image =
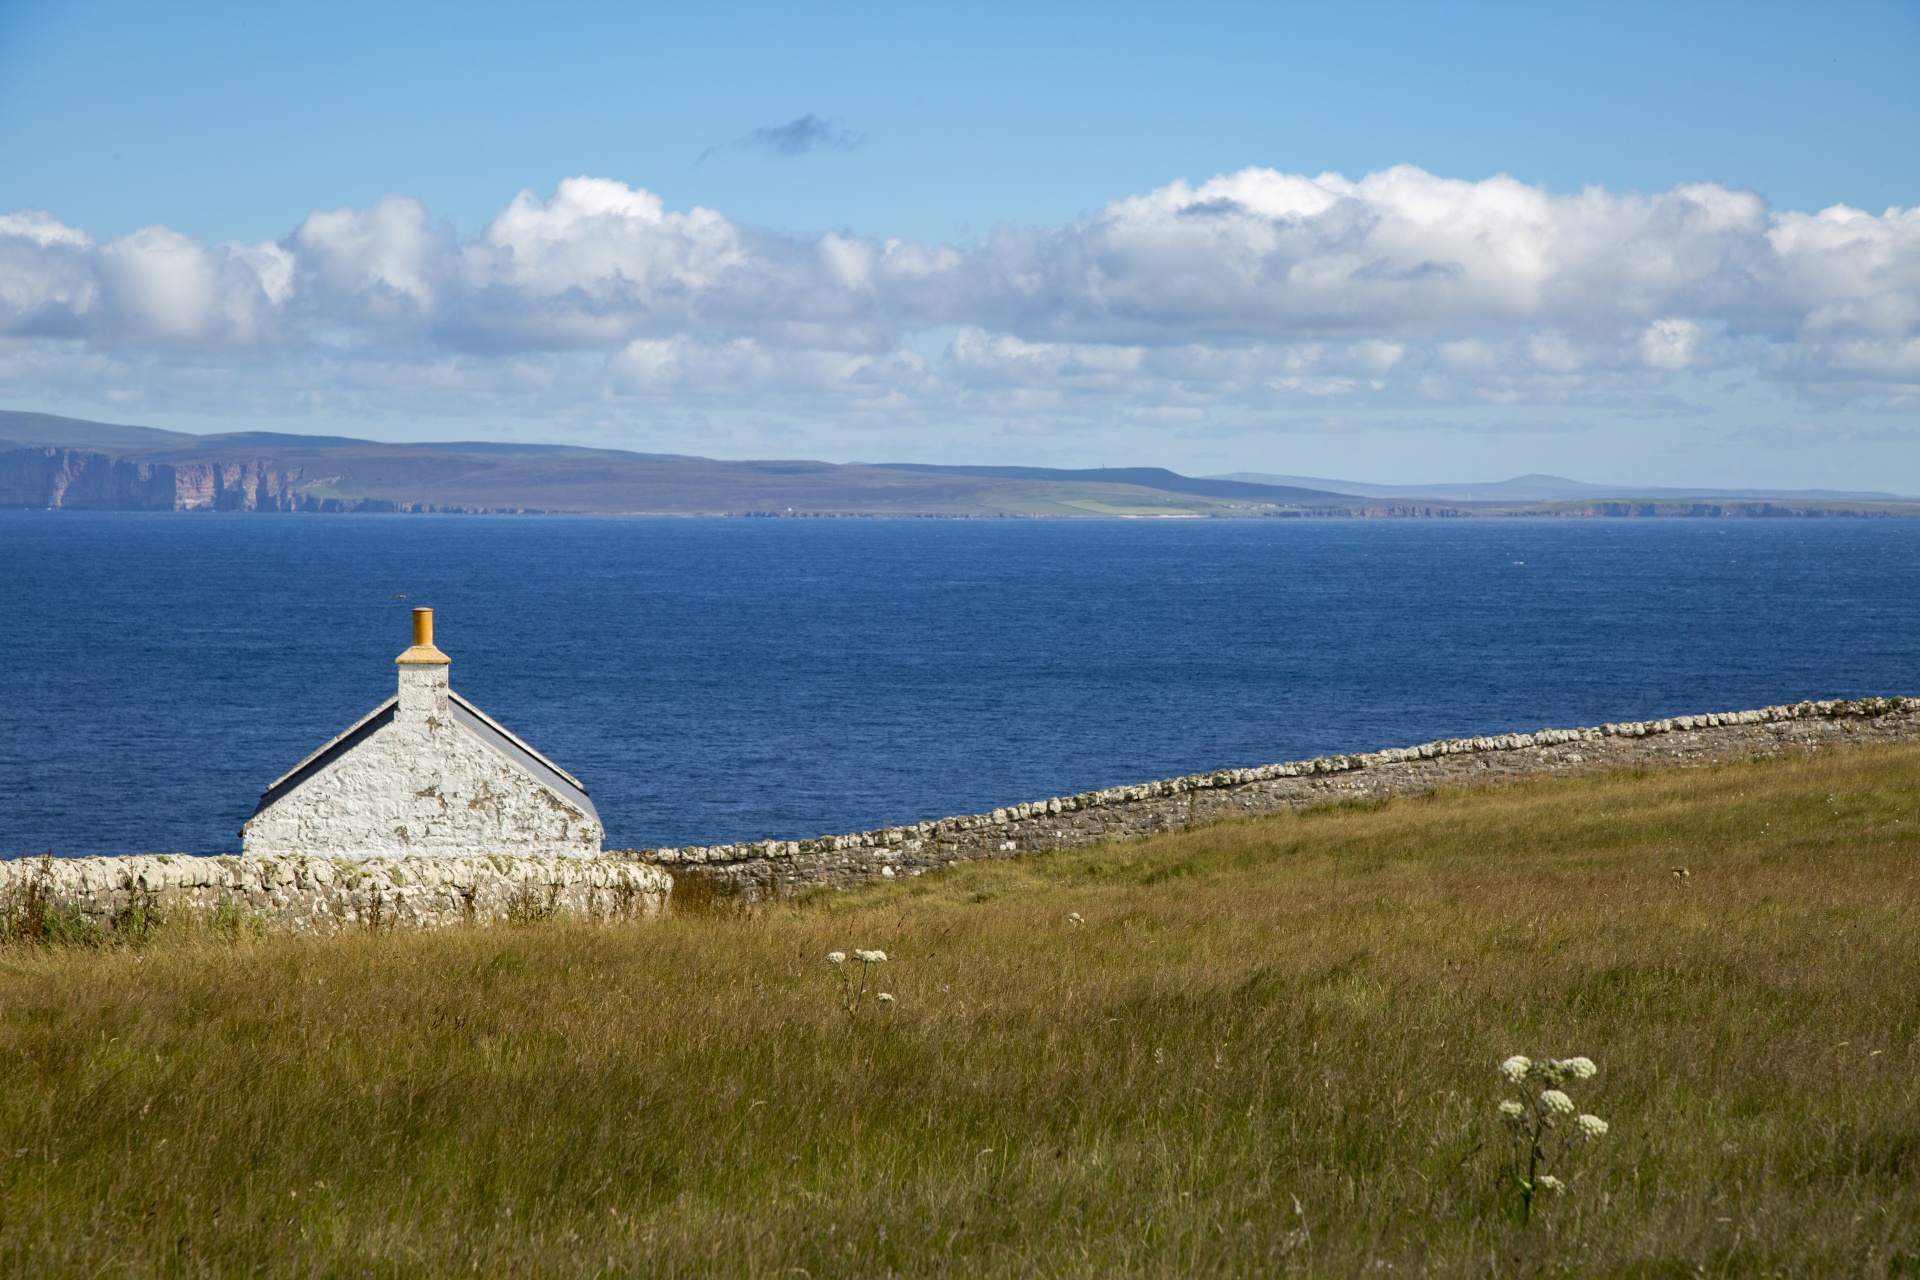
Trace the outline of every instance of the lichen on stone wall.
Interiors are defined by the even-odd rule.
[[[677,878],[707,897],[717,892],[749,900],[905,876],[978,858],[1002,858],[1177,830],[1223,818],[1255,816],[1341,800],[1415,794],[1446,786],[1576,774],[1617,767],[1697,765],[1845,745],[1920,741],[1920,698],[1870,698],[1445,740],[1383,750],[1208,772],[1014,804],[984,812],[808,840],[766,840],[715,846],[631,850],[594,857],[524,857],[496,847],[476,857],[410,856],[354,861],[309,857],[137,857],[27,860],[0,863],[0,912],[34,892],[103,927],[135,904],[199,912],[238,910],[287,929],[321,932],[349,927],[432,927],[463,922],[483,924],[564,914],[589,919],[646,917],[665,909]]]
[[[1920,699],[1896,697],[1825,701],[1574,728],[1449,739],[1384,750],[1221,770],[1020,803],[986,812],[816,839],[637,850],[627,856],[673,868],[678,876],[713,879],[727,891],[750,899],[901,876],[973,859],[1006,857],[1149,835],[1229,816],[1254,816],[1343,799],[1418,793],[1438,786],[1642,764],[1710,763],[1838,742],[1920,740]]]
[[[328,933],[347,928],[428,928],[563,916],[592,921],[648,918],[665,911],[673,887],[670,875],[661,868],[619,858],[540,858],[505,855],[479,859],[418,857],[353,861],[295,857],[139,855],[66,859],[48,857],[0,862],[0,918],[17,919],[23,911],[57,909],[104,930],[133,908],[161,917],[191,916],[209,920],[225,914],[291,932]]]

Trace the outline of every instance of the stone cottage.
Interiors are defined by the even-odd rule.
[[[478,857],[486,855],[591,856],[600,852],[604,828],[581,782],[528,745],[448,687],[450,659],[434,645],[431,609],[413,609],[413,645],[397,657],[399,692],[268,786],[241,832],[244,853],[357,859],[411,855]]]

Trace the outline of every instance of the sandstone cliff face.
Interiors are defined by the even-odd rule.
[[[357,504],[317,498],[300,490],[305,481],[305,468],[280,466],[270,459],[177,463],[131,461],[95,451],[45,447],[0,451],[0,507],[138,510],[279,511],[353,509]]]
[[[280,468],[270,460],[176,464],[171,468],[175,477],[175,508],[185,510],[254,511],[288,511],[302,509],[305,496],[294,488],[305,478],[303,468]]]
[[[331,474],[309,479],[307,468],[263,458],[223,461],[158,462],[129,460],[98,451],[47,446],[0,447],[0,508],[123,510],[166,510],[300,512],[435,512],[458,513],[522,512],[527,508],[473,506],[332,495],[324,492],[342,477]]]
[[[167,464],[133,462],[96,452],[49,447],[16,449],[0,453],[0,506],[11,507],[141,510],[169,510],[177,507],[175,469]]]

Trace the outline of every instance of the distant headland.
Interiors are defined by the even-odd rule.
[[[518,513],[820,517],[1293,518],[1533,517],[1803,517],[1920,515],[1920,499],[1885,493],[1608,488],[1546,475],[1479,485],[1391,486],[1257,474],[1191,478],[1158,467],[1076,469],[908,464],[840,464],[803,460],[737,461],[559,445],[484,442],[384,443],[349,438],[253,432],[201,435],[0,410],[0,508],[179,511]]]

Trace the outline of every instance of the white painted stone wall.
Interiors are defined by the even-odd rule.
[[[119,931],[131,909],[141,908],[146,923],[226,920],[238,926],[253,922],[297,933],[329,933],[351,928],[428,928],[549,919],[601,922],[654,918],[666,911],[674,882],[662,868],[614,858],[555,857],[411,858],[395,861],[304,858],[139,855],[80,859],[46,858],[0,861],[0,924],[16,930],[28,925],[36,903],[42,914],[72,912],[100,931]]]
[[[604,834],[599,821],[542,785],[456,724],[448,706],[448,668],[444,665],[402,665],[398,706],[393,721],[247,822],[242,831],[243,851],[247,856],[365,858],[521,856],[597,856]]]

